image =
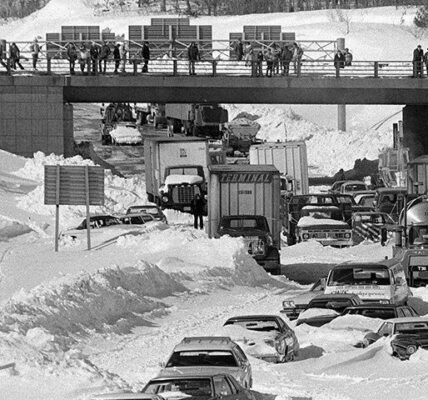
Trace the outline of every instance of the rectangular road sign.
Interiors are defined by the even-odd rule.
[[[86,205],[88,201],[87,197],[89,194],[89,205],[104,205],[104,168],[97,166],[67,166],[45,165],[45,191],[44,204],[49,205]],[[86,178],[86,168],[88,171],[88,175]],[[87,184],[89,189],[87,194]]]

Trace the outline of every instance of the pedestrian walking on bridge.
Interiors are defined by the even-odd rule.
[[[75,63],[78,57],[77,50],[74,43],[70,42],[66,47],[67,47],[67,57],[69,61],[69,64],[70,74],[73,75],[75,74]]]
[[[39,54],[41,50],[41,46],[38,43],[38,42],[37,38],[34,38],[34,40],[30,47],[30,48],[32,55],[32,60],[33,70],[36,71],[37,71],[37,62],[39,58]]]
[[[7,64],[3,62],[3,58],[4,59],[6,54],[6,50],[5,45],[4,46],[0,40],[0,63],[7,71],[8,69],[8,68]]]
[[[188,50],[189,70],[189,75],[196,75],[195,70],[195,63],[200,60],[200,56],[198,47],[195,42],[192,42],[189,47]]]
[[[104,41],[99,53],[99,72],[105,74],[106,74],[106,67],[108,58],[111,53],[111,50],[109,45],[108,45],[107,41]]]
[[[141,55],[143,60],[142,72],[145,73],[149,72],[148,71],[148,66],[150,58],[150,52],[149,43],[146,41],[143,46],[141,51]]]
[[[17,65],[19,66],[21,70],[24,70],[24,68],[20,62],[20,51],[17,45],[13,42],[10,47],[9,52],[11,63],[13,69],[16,70]]]

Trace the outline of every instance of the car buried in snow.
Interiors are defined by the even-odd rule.
[[[312,299],[320,294],[324,293],[326,279],[321,277],[317,282],[313,284],[309,291],[304,292],[294,297],[288,298],[281,303],[283,308],[279,311],[285,314],[290,321],[297,319],[300,313],[306,309],[309,303]]]
[[[228,400],[255,400],[261,397],[259,393],[243,387],[235,380],[233,376],[223,373],[213,374],[200,370],[200,371],[190,375],[177,374],[172,376],[159,376],[150,380],[142,390],[142,392],[137,393],[131,392],[107,393],[94,396],[92,400],[180,400],[184,399],[205,400],[213,400],[217,399]]]
[[[392,355],[404,360],[408,359],[413,354],[420,348],[428,349],[428,317],[424,316],[422,317],[413,317],[397,318],[386,320],[382,323],[376,331],[368,332],[364,337],[363,341],[357,344],[356,347],[367,347],[384,337],[391,338],[390,343],[392,351]]]
[[[237,343],[233,342],[230,337],[216,336],[204,336],[200,337],[186,337],[174,348],[173,352],[166,363],[160,374],[164,377],[180,373],[184,375],[191,375],[201,370],[211,374],[226,373],[231,375],[245,388],[251,388],[252,384],[252,375],[251,366],[245,354]]]
[[[143,212],[152,216],[156,220],[162,222],[167,223],[167,220],[166,216],[160,207],[156,205],[147,204],[145,205],[137,205],[131,206],[127,209],[126,214],[137,213],[141,213]]]
[[[361,298],[354,294],[324,294],[317,296],[310,301],[306,310],[300,314],[295,325],[298,326],[304,324],[316,327],[322,326],[330,322],[334,319],[341,315],[345,308],[355,305],[362,304]]]
[[[283,320],[280,316],[272,315],[247,315],[243,316],[238,316],[230,318],[225,322],[224,327],[236,327],[244,329],[233,332],[238,336],[233,338],[239,343],[243,342],[245,350],[251,356],[270,362],[280,363],[292,361],[298,356],[299,348],[299,343],[294,332]]]

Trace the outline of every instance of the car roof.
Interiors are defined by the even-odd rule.
[[[264,315],[246,315],[236,316],[229,318],[226,322],[232,321],[236,321],[255,320],[276,320],[281,317],[276,315],[262,314]]]
[[[149,383],[153,382],[169,380],[182,379],[191,379],[210,378],[215,376],[219,376],[225,375],[230,377],[230,374],[226,373],[211,372],[205,368],[200,368],[192,370],[192,374],[188,375],[184,374],[177,370],[177,373],[170,373],[174,371],[169,369],[168,374],[162,375],[162,370],[159,375],[149,380]]]
[[[398,193],[407,192],[407,188],[405,187],[396,187],[392,188],[388,187],[383,187],[381,188],[377,188],[376,191],[380,193]]]
[[[192,351],[215,350],[231,350],[236,344],[230,337],[212,336],[205,336],[201,337],[185,337],[174,349],[174,351]]]
[[[313,298],[311,301],[328,299],[345,298],[349,299],[354,298],[358,298],[360,297],[356,294],[346,293],[337,293],[333,294],[321,294]]]
[[[133,205],[128,207],[128,209],[139,208],[139,209],[150,208],[158,209],[159,211],[160,207],[154,204],[146,204],[144,205]]]
[[[132,212],[134,213],[130,213],[122,215],[118,218],[138,217],[141,216],[147,217],[152,215],[145,212]]]
[[[354,184],[362,184],[366,186],[366,185],[363,181],[355,180],[348,180],[350,181],[345,181],[341,184],[343,185]]]
[[[389,267],[393,265],[397,264],[397,259],[391,258],[389,259],[381,260],[377,261],[365,262],[361,262],[347,261],[337,265],[332,268],[335,269],[341,269],[341,268],[345,269],[351,267],[369,267],[367,268],[374,267]]]
[[[421,317],[406,317],[394,318],[386,320],[384,321],[387,322],[391,322],[395,324],[398,323],[402,323],[411,322],[409,323],[416,322],[427,322],[428,324],[428,317],[424,316],[419,316]]]
[[[361,304],[347,307],[347,309],[386,309],[404,307],[409,307],[409,306],[393,304],[379,303],[365,303]]]

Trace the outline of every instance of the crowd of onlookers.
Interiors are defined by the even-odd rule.
[[[428,48],[426,53],[424,53],[424,52],[421,45],[418,45],[416,49],[413,52],[413,77],[417,78],[421,78],[423,77],[423,73],[424,65],[425,64],[427,74],[428,76]]]

